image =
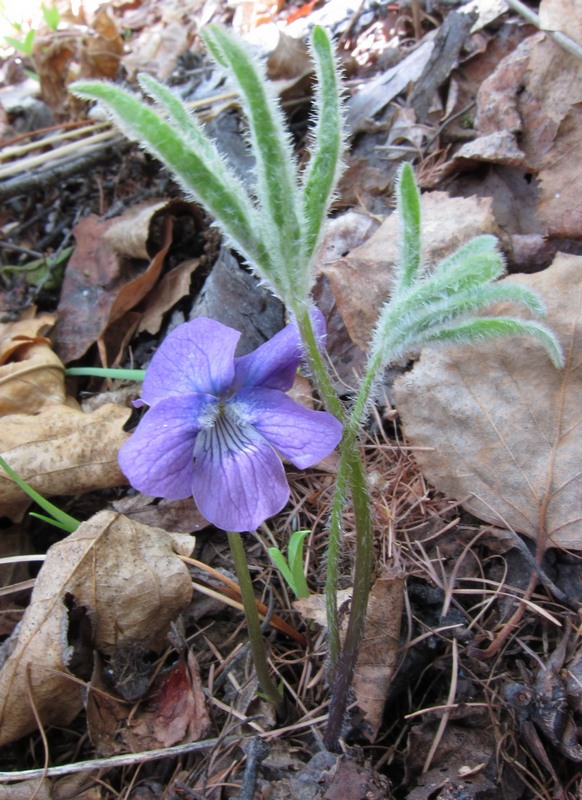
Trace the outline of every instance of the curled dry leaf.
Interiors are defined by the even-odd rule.
[[[102,6],[96,12],[91,26],[79,25],[59,25],[59,30],[35,36],[33,53],[35,68],[39,77],[43,100],[56,112],[60,114],[64,112],[72,105],[78,107],[79,103],[72,99],[68,91],[68,83],[77,78],[106,78],[113,79],[117,73],[121,57],[124,51],[124,43],[112,13],[106,6]]]
[[[173,241],[174,223],[182,221],[186,224],[196,224],[197,213],[192,205],[183,201],[152,202],[130,209],[118,218],[108,221],[92,215],[80,220],[74,230],[76,246],[67,266],[59,304],[59,318],[55,328],[55,349],[65,363],[80,359],[92,344],[101,338],[114,323],[120,320],[139,304],[157,284]],[[153,235],[159,224],[161,236]]]
[[[547,306],[547,323],[560,339],[566,358],[565,369],[554,368],[542,346],[525,337],[492,340],[470,348],[461,346],[425,350],[412,371],[395,380],[394,394],[409,444],[422,448],[415,455],[426,477],[438,489],[462,501],[465,508],[480,518],[518,531],[534,539],[541,537],[540,546],[558,546],[582,551],[582,472],[579,465],[582,446],[582,411],[580,406],[582,367],[582,257],[558,254],[551,267],[543,272],[504,279],[530,287],[539,294]]]
[[[33,705],[43,724],[67,724],[81,711],[85,689],[67,670],[75,656],[75,649],[70,640],[70,610],[83,608],[92,626],[92,646],[102,652],[111,653],[118,647],[129,644],[159,650],[163,645],[171,623],[191,599],[192,586],[188,570],[177,554],[190,555],[194,541],[192,537],[142,525],[106,509],[79,526],[77,531],[51,547],[37,579],[30,603],[18,629],[2,647],[9,654],[0,672],[0,747],[36,729]]]
[[[55,321],[52,315],[41,315],[36,318],[26,318],[18,322],[0,326],[0,454],[21,477],[46,496],[77,493],[119,485],[126,482],[117,463],[117,452],[127,436],[122,429],[131,411],[125,406],[110,404],[90,414],[81,413],[75,400],[65,393],[64,365],[51,350],[49,340],[43,336]],[[29,497],[0,469],[0,514],[18,521],[30,503]]]
[[[38,316],[26,316],[16,322],[0,324],[0,416],[15,413],[38,413],[43,407],[67,402],[64,387],[64,368],[61,362],[51,349],[49,340],[44,337],[54,324],[56,317],[51,314],[42,314]]]

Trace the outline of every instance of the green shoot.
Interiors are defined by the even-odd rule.
[[[67,260],[73,251],[73,247],[67,247],[58,253],[40,257],[22,265],[7,265],[0,268],[0,275],[7,276],[18,274],[23,275],[27,283],[39,289],[52,290],[58,289],[61,284]]]
[[[2,457],[0,457],[0,466],[8,475],[27,495],[51,516],[47,517],[34,513],[32,514],[70,533],[75,532],[81,523],[70,515],[60,509],[35,490],[14,471]]]
[[[47,25],[51,31],[56,32],[60,23],[61,19],[61,15],[58,9],[54,3],[49,6],[41,5],[41,7],[44,19]]]
[[[297,598],[308,598],[310,593],[305,576],[303,558],[303,547],[305,539],[310,532],[309,530],[294,531],[290,538],[288,546],[288,555],[286,560],[279,548],[273,547],[268,548],[268,554],[286,582]]]
[[[531,314],[544,315],[543,305],[535,293],[520,285],[509,282],[494,282],[506,271],[495,237],[488,235],[478,236],[460,247],[429,271],[421,266],[420,198],[411,166],[404,163],[398,179],[398,206],[402,227],[402,260],[396,273],[396,282],[390,299],[381,310],[371,346],[367,370],[355,404],[350,426],[354,432],[362,423],[374,386],[387,365],[396,361],[430,343],[460,343],[471,344],[489,339],[513,335],[533,337],[546,349],[555,366],[560,367],[564,364],[561,348],[553,332],[540,322],[511,316],[487,317],[480,314],[496,303],[509,302],[524,306]]]
[[[21,53],[27,57],[32,58],[36,33],[32,28],[20,39],[8,35],[4,36],[5,41],[16,51]]]
[[[65,375],[70,376],[80,376],[108,378],[131,381],[143,381],[146,370],[140,369],[104,368],[90,367],[74,367],[65,370]]]

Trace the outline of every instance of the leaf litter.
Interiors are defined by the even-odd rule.
[[[342,386],[358,369],[397,254],[391,183],[399,157],[413,158],[422,186],[428,263],[477,233],[497,234],[511,270],[535,273],[507,278],[536,288],[545,298],[549,323],[562,339],[569,366],[559,374],[536,346],[519,341],[482,347],[468,358],[461,348],[425,351],[387,376],[364,444],[373,500],[377,581],[354,693],[362,723],[349,743],[361,745],[369,763],[358,763],[355,751],[322,762],[312,736],[325,713],[325,631],[290,596],[266,557],[266,546],[282,544],[296,527],[308,527],[307,576],[315,598],[325,582],[324,546],[333,466],[296,475],[290,467],[291,504],[247,543],[267,621],[275,612],[296,630],[300,638],[271,637],[271,661],[297,705],[297,717],[280,733],[257,695],[241,619],[210,577],[192,597],[192,574],[178,556],[191,552],[229,579],[230,562],[224,539],[196,515],[193,505],[128,495],[116,459],[131,411],[126,400],[82,412],[87,395],[106,398],[112,386],[63,376],[67,364],[145,366],[169,328],[199,313],[236,320],[247,352],[284,324],[280,308],[258,294],[199,214],[139,152],[126,154],[120,176],[99,167],[99,187],[90,173],[64,184],[60,205],[49,183],[35,199],[13,194],[1,221],[9,242],[30,251],[57,246],[48,222],[51,211],[77,239],[59,302],[39,287],[2,275],[1,297],[5,311],[20,321],[3,323],[0,386],[3,415],[0,451],[14,469],[43,494],[60,497],[85,520],[76,533],[61,539],[23,515],[30,501],[1,475],[1,512],[44,553],[52,541],[30,597],[6,626],[0,691],[4,760],[12,771],[43,763],[22,754],[17,740],[35,742],[45,726],[51,764],[57,762],[57,727],[69,725],[70,737],[61,764],[98,756],[140,752],[233,732],[265,736],[273,747],[261,763],[257,788],[288,798],[290,779],[297,797],[358,797],[362,784],[372,797],[567,797],[577,796],[580,638],[575,613],[582,600],[578,557],[581,545],[577,407],[580,221],[577,194],[580,61],[497,3],[482,1],[469,34],[446,7],[396,4],[379,17],[365,4],[348,20],[327,7],[296,16],[287,29],[296,36],[323,13],[343,45],[349,77],[353,154],[334,220],[334,247],[321,252],[319,296],[330,319],[330,352]],[[213,91],[215,75],[197,85],[193,76],[203,58],[192,27],[173,4],[150,3],[112,13],[116,25],[144,35],[131,41],[125,70],[147,69],[195,92]],[[180,757],[171,778],[110,769],[101,788],[90,779],[70,790],[88,797],[143,796],[234,796],[252,761],[234,742],[202,755]],[[538,9],[543,25],[581,39],[571,1],[544,0]],[[343,589],[348,603],[354,534],[348,509],[344,538]],[[41,100],[59,114],[63,108],[62,79]],[[22,784],[23,797],[60,790],[48,781]],[[447,50],[435,34],[446,18],[458,37]],[[259,7],[235,20],[242,34],[255,28]],[[289,109],[298,108],[304,60],[297,55],[298,82]],[[543,683],[559,675],[561,695],[551,701]],[[45,212],[27,231],[18,223],[37,207]],[[186,626],[187,646],[169,631],[176,623]],[[81,54],[103,76],[112,67]],[[341,218],[345,211],[361,215],[361,225]],[[18,597],[8,572],[4,591]],[[426,69],[432,74],[443,73],[432,89]],[[528,702],[506,702],[521,692]]]

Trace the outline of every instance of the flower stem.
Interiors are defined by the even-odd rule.
[[[346,441],[342,443],[342,464],[348,471],[348,483],[352,497],[356,532],[356,545],[353,592],[350,613],[342,650],[335,666],[332,691],[327,729],[324,735],[324,742],[329,750],[336,752],[346,709],[349,691],[363,634],[373,569],[373,541],[371,519],[370,501],[364,466],[357,447],[350,448],[349,429]]]
[[[292,308],[295,315],[299,331],[306,353],[307,360],[317,389],[328,412],[332,414],[344,425],[347,421],[347,417],[345,409],[334,388],[330,378],[328,370],[322,356],[314,331],[308,307]]]
[[[327,410],[335,415],[344,425],[344,433],[340,446],[341,457],[332,506],[327,556],[326,603],[329,643],[330,675],[333,685],[328,726],[324,739],[328,749],[336,750],[346,708],[349,690],[362,637],[372,576],[373,548],[370,501],[365,472],[358,446],[358,436],[373,384],[377,365],[372,363],[366,374],[352,413],[349,418],[332,384],[314,334],[309,314],[306,309],[303,314],[295,313],[313,377]],[[351,492],[356,532],[356,546],[353,594],[349,620],[343,647],[340,651],[340,642],[337,600],[337,590],[341,544],[342,519],[347,488]]]
[[[342,521],[349,476],[342,457],[340,463],[332,505],[327,551],[326,578],[326,615],[327,619],[330,675],[334,674],[340,651],[340,636],[337,601],[337,595],[341,541]],[[347,422],[346,411],[337,394],[330,379],[328,371],[315,336],[308,308],[294,308],[294,312],[314,382],[326,409],[340,420],[344,426]]]
[[[247,626],[249,640],[255,668],[260,687],[270,702],[274,705],[278,718],[282,721],[286,716],[286,704],[284,699],[270,675],[259,618],[256,606],[256,602],[242,538],[239,533],[227,531],[229,545],[238,579]]]

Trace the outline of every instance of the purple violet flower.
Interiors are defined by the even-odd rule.
[[[279,454],[301,469],[313,466],[333,450],[341,439],[342,427],[339,421],[327,412],[309,410],[296,403],[284,393],[291,388],[302,357],[302,345],[295,325],[289,325],[254,351],[240,358],[234,356],[240,333],[212,319],[200,318],[176,327],[164,340],[152,359],[144,378],[142,399],[135,404],[151,406],[129,440],[122,446],[119,456],[120,466],[132,485],[141,492],[154,496],[178,500],[192,495],[205,519],[222,529],[240,532],[253,530],[284,507],[289,497],[289,488]],[[322,315],[316,311],[312,317],[320,342],[324,339],[325,325]]]

